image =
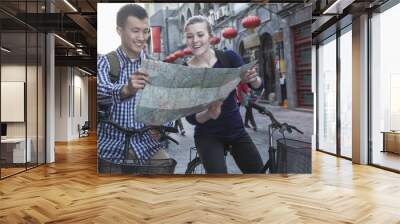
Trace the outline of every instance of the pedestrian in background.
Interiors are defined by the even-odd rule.
[[[254,117],[252,109],[252,105],[254,100],[251,93],[253,91],[249,87],[247,83],[240,82],[238,86],[237,85],[236,97],[239,104],[240,105],[244,106],[246,110],[245,115],[244,127],[250,128],[249,124],[248,124],[250,120],[250,122],[255,132],[256,130],[257,132],[257,126]]]
[[[178,128],[178,130],[182,136],[185,136],[185,131],[182,123],[181,118],[180,118],[176,120],[174,126],[177,130]]]

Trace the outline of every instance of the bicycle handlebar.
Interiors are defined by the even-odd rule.
[[[281,125],[282,127],[282,124],[276,120],[276,119],[270,111],[268,110],[263,106],[253,103],[252,102],[251,107],[252,107],[256,109],[259,113],[267,115],[271,120],[272,122],[273,123],[280,127]]]
[[[280,128],[279,132],[283,134],[286,130],[290,133],[292,133],[292,130],[294,130],[301,134],[305,134],[304,133],[294,126],[290,125],[286,123],[283,123],[281,127]]]
[[[291,126],[291,128],[292,128],[296,131],[301,134],[305,134],[303,132],[296,127],[295,126]]]
[[[177,144],[179,144],[179,142],[174,139],[166,134],[166,132],[173,133],[178,133],[178,129],[173,127],[163,126],[146,126],[142,128],[137,129],[133,128],[126,128],[121,126],[117,123],[113,121],[109,120],[104,120],[100,122],[106,123],[111,125],[120,131],[128,135],[140,134],[140,135],[150,130],[156,130],[160,132],[162,137],[160,138],[164,138],[169,140]]]
[[[260,113],[266,115],[270,118],[271,121],[273,126],[277,129],[283,134],[286,130],[287,131],[292,134],[292,130],[294,130],[301,134],[305,134],[303,132],[296,127],[288,124],[286,123],[281,123],[274,117],[272,113],[263,106],[253,103],[250,106],[254,108]]]

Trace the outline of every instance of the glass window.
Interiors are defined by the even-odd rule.
[[[1,104],[0,108],[1,112],[1,118],[2,136],[0,150],[0,179],[36,166],[45,162],[45,93],[45,80],[44,75],[45,55],[45,35],[39,32],[32,27],[27,25],[22,22],[0,12],[0,22],[2,25],[0,32],[1,58],[0,62],[1,70]],[[44,1],[27,2],[25,1],[8,1],[0,4],[8,5],[14,9],[23,16],[23,12],[34,13],[38,13],[43,11]]]
[[[8,32],[3,30],[1,34],[1,48],[7,50],[1,50],[1,105],[0,107],[1,113],[2,135],[0,150],[1,150],[1,176],[4,177],[26,170],[25,166],[27,162],[31,161],[30,141],[26,142],[26,128],[25,107],[26,90],[27,58],[26,35],[25,31],[21,32],[12,31]]]
[[[300,64],[306,64],[310,63],[309,57],[310,59],[311,57],[311,50],[308,45],[307,48],[305,48],[301,49],[300,54]]]
[[[38,164],[45,164],[45,152],[46,154],[45,147],[45,85],[45,64],[46,56],[45,47],[46,43],[45,34],[41,33],[39,34],[38,49],[38,75],[37,79],[38,99],[38,113],[37,111],[38,117],[38,121],[37,125],[38,133],[38,151],[38,155],[37,160]]]
[[[393,169],[400,170],[400,102],[399,98],[400,92],[400,64],[398,60],[398,55],[400,51],[400,45],[398,40],[400,39],[400,32],[394,28],[400,20],[400,3],[393,7],[379,14],[374,15],[371,20],[372,37],[371,38],[372,43],[371,56],[372,61],[371,65],[372,71],[371,76],[371,119],[372,123],[371,127],[372,147],[372,163]]]
[[[340,127],[341,143],[340,149],[341,155],[350,158],[352,157],[352,37],[351,26],[349,26],[340,37],[340,119],[341,123]]]
[[[299,30],[299,37],[302,38],[306,38],[310,37],[311,30],[311,26],[304,26],[300,29]]]
[[[27,97],[26,101],[27,105],[26,109],[27,111],[27,140],[30,147],[31,155],[31,159],[29,163],[28,162],[28,167],[37,166],[37,151],[38,147],[37,140],[37,89],[38,63],[38,51],[37,47],[38,43],[38,36],[36,32],[28,32],[27,35],[28,60],[27,63]]]
[[[335,36],[333,36],[318,46],[318,53],[318,102],[318,149],[332,153],[336,153],[336,41]]]
[[[304,93],[303,98],[304,96],[304,105],[307,106],[312,106],[313,104],[313,98],[314,100],[313,95],[313,93]]]
[[[303,77],[303,85],[311,85],[311,74],[305,74]]]

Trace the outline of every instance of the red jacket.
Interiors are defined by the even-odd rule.
[[[236,88],[236,98],[237,102],[241,103],[242,105],[243,103],[243,95],[249,95],[251,91],[251,90],[247,83],[240,82]]]

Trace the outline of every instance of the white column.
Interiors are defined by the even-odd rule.
[[[71,140],[69,136],[70,125],[71,121],[71,117],[70,100],[72,100],[70,91],[71,85],[71,67],[59,66],[55,70],[56,75],[55,80],[55,130],[55,141],[67,141]]]
[[[50,163],[55,162],[55,147],[54,143],[55,127],[55,46],[54,35],[50,33],[46,35],[46,96],[46,141],[46,163]],[[54,6],[49,0],[46,3],[47,12],[54,12]]]
[[[316,132],[317,122],[316,118],[317,114],[317,106],[316,97],[317,92],[316,85],[316,47],[315,45],[312,45],[312,84],[313,102],[313,112],[314,110],[313,117],[313,133],[311,138],[312,144],[312,149],[315,150],[316,150]]]
[[[367,59],[368,55],[368,43],[367,39],[368,31],[368,19],[367,15],[361,15],[361,16],[353,20],[352,29],[353,32],[352,37],[352,60],[353,64],[352,71],[353,75],[352,84],[352,93],[353,97],[352,106],[353,106],[352,113],[352,159],[354,163],[363,164],[367,164],[368,160],[368,75],[368,63]]]
[[[54,134],[55,136],[55,71],[55,53],[54,34],[47,34],[46,39],[47,50],[46,55],[47,66],[46,83],[47,86],[46,91],[46,98],[47,96],[46,103],[46,116],[47,114],[46,121],[46,163],[51,163],[55,161]]]

